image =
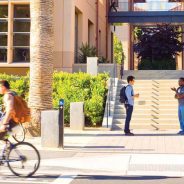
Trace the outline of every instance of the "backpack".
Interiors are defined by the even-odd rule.
[[[126,96],[125,89],[126,91],[126,86],[123,86],[120,91],[120,101],[119,99],[120,103],[124,103],[124,105],[127,101],[128,100]]]
[[[14,96],[14,112],[12,114],[12,120],[16,123],[21,123],[30,122],[30,110],[27,105],[26,101],[20,96],[16,95],[12,95]]]

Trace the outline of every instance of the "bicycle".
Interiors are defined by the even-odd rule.
[[[14,125],[12,128],[11,126],[12,132],[11,131],[13,139],[17,142],[23,142],[25,139],[25,135],[26,133],[24,128],[22,124],[20,123],[16,123],[12,121],[11,120],[10,124],[14,124]],[[3,105],[0,105],[0,120],[2,119],[5,114],[2,109],[3,109]]]
[[[32,144],[25,142],[21,142],[14,144],[9,140],[11,130],[8,130],[8,132],[5,132],[3,136],[3,140],[5,141],[5,144],[3,148],[2,152],[0,156],[0,166],[2,166],[6,164],[7,162],[7,165],[11,172],[15,175],[19,177],[29,177],[33,175],[38,169],[40,165],[40,155],[38,151]]]

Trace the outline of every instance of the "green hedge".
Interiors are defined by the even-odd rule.
[[[139,62],[138,67],[138,69],[141,70],[176,70],[176,64],[175,59],[170,59],[154,60],[152,61],[148,59],[143,59]]]
[[[63,98],[65,101],[65,123],[69,123],[70,102],[78,102],[83,101],[85,105],[84,106],[85,115],[86,119],[87,125],[92,126],[100,125],[102,121],[104,112],[106,95],[107,91],[106,83],[109,77],[108,74],[99,74],[96,78],[90,75],[85,73],[76,73],[72,74],[60,72],[55,72],[53,75],[53,104],[54,108],[58,108],[59,99]],[[10,81],[11,89],[16,92],[20,95],[24,95],[26,99],[28,99],[29,87],[29,77],[27,76],[23,77],[6,75],[7,74],[0,74],[0,79],[4,79]],[[0,97],[0,102],[2,102],[2,97]]]

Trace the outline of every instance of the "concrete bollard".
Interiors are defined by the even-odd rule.
[[[50,147],[54,148],[63,147],[64,135],[64,126],[63,115],[61,110],[44,110],[46,111],[42,111],[41,116],[41,145],[44,147]]]
[[[98,73],[98,58],[96,57],[87,57],[87,73],[92,74],[90,75],[96,76]]]
[[[84,103],[82,102],[72,102],[74,103],[70,103],[70,128],[73,130],[83,130],[84,128]]]

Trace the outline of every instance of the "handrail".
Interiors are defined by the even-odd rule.
[[[106,104],[107,110],[106,114],[107,116],[106,120],[107,118],[107,129],[109,125],[109,118],[111,115],[111,102],[113,99],[113,82],[111,78],[109,80],[109,85],[107,97],[107,103]]]

